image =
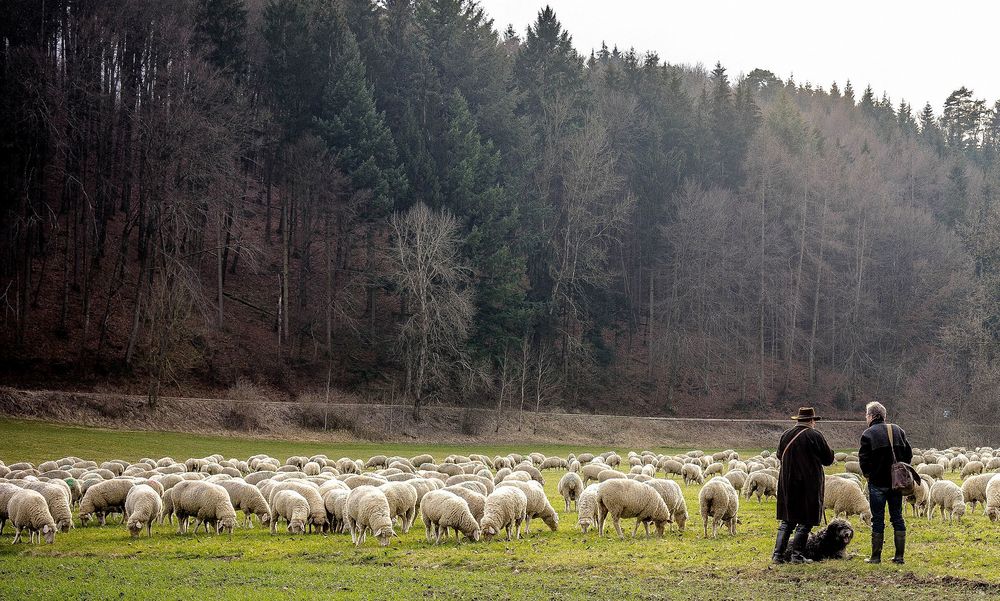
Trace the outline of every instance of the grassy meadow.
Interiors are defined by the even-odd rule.
[[[12,544],[9,524],[0,543],[0,599],[274,599],[383,599],[448,598],[502,599],[579,598],[702,599],[896,599],[906,596],[917,599],[997,598],[1000,593],[1000,525],[991,523],[979,512],[951,525],[910,518],[907,564],[872,566],[862,563],[869,550],[870,531],[853,518],[857,534],[850,550],[858,554],[852,560],[802,566],[769,566],[775,525],[773,501],[741,500],[740,523],[736,537],[721,529],[717,539],[704,539],[697,511],[698,486],[683,486],[691,518],[686,531],[656,539],[603,537],[580,533],[574,512],[566,513],[556,486],[562,470],[544,471],[546,492],[561,518],[558,532],[551,532],[536,519],[531,535],[524,541],[430,545],[420,522],[384,549],[370,538],[363,548],[354,548],[348,535],[271,536],[265,528],[238,529],[232,537],[179,535],[167,524],[155,528],[153,538],[130,539],[123,526],[88,527],[57,535],[55,545]],[[526,448],[486,446],[471,448],[451,445],[358,443],[334,444],[242,439],[173,433],[111,431],[0,419],[0,458],[8,464],[22,460],[37,462],[70,454],[94,460],[171,456],[178,460],[215,453],[242,458],[261,451],[282,459],[288,455],[324,453],[330,457],[430,453],[439,460],[453,452],[495,454],[536,451],[547,454],[604,450],[551,445]],[[891,534],[884,555],[892,555]],[[673,453],[689,449],[649,449]],[[631,532],[632,519],[622,523]],[[624,458],[629,449],[616,449]]]

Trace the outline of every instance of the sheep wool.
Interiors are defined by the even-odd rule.
[[[31,543],[41,543],[42,537],[49,544],[55,543],[56,523],[49,511],[47,502],[41,493],[28,489],[22,489],[15,493],[10,499],[7,505],[7,514],[15,530],[14,543],[19,542],[23,530],[28,529]]]
[[[151,537],[152,522],[159,520],[162,514],[163,504],[161,497],[152,487],[146,484],[140,484],[133,487],[127,495],[125,505],[126,526],[131,536],[136,539],[145,528],[148,537]]]
[[[606,519],[609,515],[620,539],[624,538],[620,523],[621,518],[636,518],[636,524],[633,533],[633,537],[641,524],[645,527],[647,538],[649,534],[649,523],[654,524],[658,536],[662,537],[665,526],[670,520],[668,508],[657,490],[644,483],[631,480],[609,480],[599,485],[597,499],[599,535],[603,536]]]
[[[560,480],[557,487],[559,494],[564,498],[565,504],[565,511],[570,513],[571,503],[578,504],[578,500],[584,489],[584,485],[582,480],[577,473],[567,472]]]
[[[276,534],[278,521],[285,520],[287,524],[287,530],[292,534],[305,534],[307,521],[310,513],[310,506],[305,497],[295,490],[285,489],[276,492],[271,498],[269,519],[270,525],[270,531],[272,535]]]
[[[378,539],[380,546],[388,546],[391,537],[396,536],[392,526],[388,501],[384,492],[377,487],[365,485],[357,487],[349,493],[346,503],[346,520],[347,526],[352,535],[352,540],[358,547],[365,542],[368,530]]]
[[[427,540],[431,542],[432,536],[436,545],[440,543],[442,537],[447,538],[449,528],[455,529],[456,537],[460,540],[461,534],[474,541],[478,541],[480,536],[480,526],[472,514],[467,502],[461,497],[448,490],[437,490],[429,493],[425,497],[421,505],[421,513],[425,528]]]
[[[951,523],[952,518],[957,518],[960,523],[966,509],[964,497],[961,489],[953,482],[946,480],[938,480],[931,486],[928,507],[928,522],[933,516],[935,509],[940,508],[942,520]]]
[[[728,525],[731,536],[736,534],[737,515],[739,508],[739,495],[734,487],[725,478],[714,478],[704,485],[699,493],[700,512],[704,525],[704,537],[708,538],[708,526],[710,516],[712,523],[712,537],[716,538],[718,526],[723,524]]]
[[[525,526],[525,534],[530,534],[530,520],[538,516],[554,532],[558,527],[558,514],[549,502],[541,484],[534,482],[514,482],[502,482],[500,487],[516,487],[525,493],[527,500]]]
[[[508,541],[512,541],[512,533],[516,531],[516,538],[520,539],[521,525],[526,519],[528,496],[519,488],[508,486],[497,487],[486,499],[483,518],[480,522],[482,536],[488,541],[505,529]]]
[[[832,509],[834,513],[834,518],[844,515],[846,519],[853,515],[858,515],[864,524],[871,526],[872,514],[869,501],[859,485],[855,481],[834,476],[827,476],[825,481],[824,494],[824,510]]]
[[[667,507],[670,516],[671,530],[676,523],[679,532],[684,532],[687,520],[689,516],[685,500],[680,486],[675,480],[661,479],[653,479],[644,483],[655,489],[660,495]]]

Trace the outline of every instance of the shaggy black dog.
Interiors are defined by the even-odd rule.
[[[835,519],[822,529],[809,535],[804,555],[808,559],[815,561],[821,561],[829,559],[847,559],[847,547],[853,539],[854,531],[850,523],[842,519]],[[786,559],[790,554],[790,549],[786,554]]]

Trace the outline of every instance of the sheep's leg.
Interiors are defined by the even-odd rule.
[[[614,515],[612,517],[614,526],[620,539],[620,540],[624,540],[624,535],[620,523],[620,516]]]
[[[12,544],[16,544],[20,541],[21,533],[22,528],[18,527],[15,527],[15,535],[13,539]]]
[[[507,536],[507,540],[509,543],[512,539],[512,527],[513,523],[508,523],[505,528]]]
[[[447,529],[439,525],[438,524],[435,539],[435,545],[439,545],[441,540],[442,534],[443,531],[444,533]]]
[[[643,523],[645,531],[646,537],[646,538],[650,538],[650,530],[649,528],[650,524],[648,521],[644,521]]]
[[[641,519],[640,518],[636,518],[636,520],[634,528],[632,534],[632,538],[635,538],[636,535],[640,524]]]
[[[569,498],[565,498],[565,512],[568,513],[570,512],[570,502]]]
[[[431,524],[428,520],[425,524],[425,536],[427,541],[431,543],[432,535],[432,526]]]

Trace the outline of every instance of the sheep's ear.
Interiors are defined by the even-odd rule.
[[[50,530],[50,528],[48,524],[44,525],[42,530],[43,534],[47,534]]]

